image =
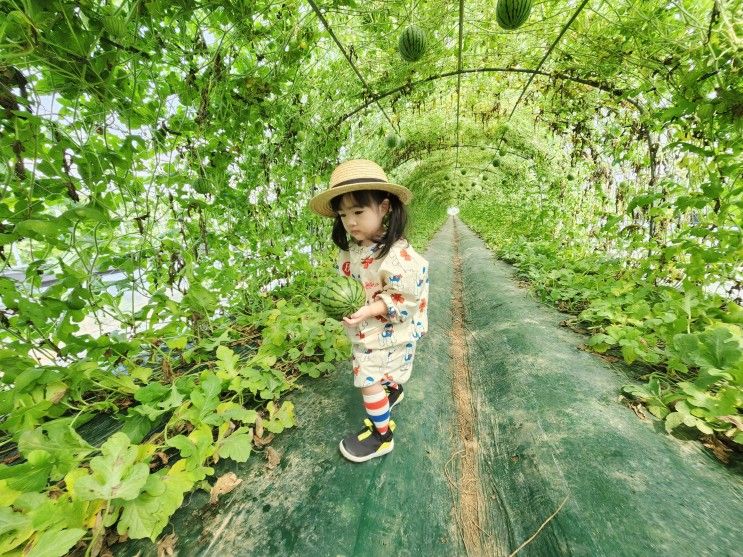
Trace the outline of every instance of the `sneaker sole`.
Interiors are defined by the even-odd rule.
[[[404,390],[390,407],[390,409],[394,408],[395,406],[401,402],[404,398]]]
[[[394,447],[394,439],[391,439],[388,446],[384,449],[378,451],[369,455],[361,457],[353,455],[346,451],[342,440],[339,445],[340,450],[344,457],[353,462],[359,463],[367,461],[373,458],[382,456],[392,451]]]

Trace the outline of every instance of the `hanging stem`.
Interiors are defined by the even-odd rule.
[[[538,72],[555,47],[559,42],[564,34],[583,9],[589,0],[583,0],[583,1],[573,14],[569,20],[563,27],[559,34],[542,58],[537,66],[536,70]],[[525,85],[520,94],[509,115],[509,119],[512,117],[519,103],[523,97],[536,74],[532,74]]]
[[[367,94],[371,95],[371,89],[355,65],[347,52],[336,36],[332,29],[314,1],[312,0],[308,0],[310,5],[331,37],[334,41],[363,85]],[[392,121],[378,101],[375,101],[385,117],[392,127],[399,134],[399,128],[396,128]]]
[[[551,79],[558,79],[576,82],[607,92],[622,99],[642,113],[643,109],[639,103],[632,99],[624,98],[625,90],[592,80],[557,72],[551,73],[530,69],[516,68],[485,67],[474,69],[465,69],[438,74],[413,82],[408,83],[370,98],[354,110],[342,116],[332,125],[331,129],[338,126],[352,116],[376,102],[386,97],[400,92],[409,93],[418,85],[459,74],[500,72],[507,73],[525,73],[549,77]]]

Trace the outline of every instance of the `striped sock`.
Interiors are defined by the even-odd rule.
[[[383,386],[387,386],[388,388],[397,389],[399,388],[399,386],[396,382],[389,380],[384,380],[380,382]]]
[[[378,392],[368,395],[363,395],[363,399],[366,412],[380,434],[384,435],[387,431],[390,417],[390,409],[388,399],[383,389]]]

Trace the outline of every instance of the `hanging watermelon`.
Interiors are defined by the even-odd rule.
[[[494,158],[496,159],[493,159],[492,163],[491,163],[493,167],[498,167],[500,164],[500,160],[498,158]]]
[[[340,321],[345,316],[352,314],[365,305],[366,297],[364,289],[361,283],[355,279],[339,275],[331,278],[322,289],[320,293],[319,300],[322,307],[329,316]]]
[[[396,135],[392,134],[390,134],[386,136],[385,142],[388,148],[392,149],[396,147],[398,143]]]
[[[403,59],[410,62],[418,61],[423,56],[425,49],[425,36],[423,30],[416,26],[408,26],[399,37],[398,48]]]
[[[497,22],[503,29],[510,30],[516,29],[522,25],[528,17],[532,6],[532,0],[498,0],[496,11],[496,18]]]

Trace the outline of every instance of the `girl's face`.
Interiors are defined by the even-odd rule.
[[[342,197],[338,212],[339,216],[347,233],[351,235],[353,239],[363,245],[370,245],[374,239],[383,234],[382,221],[383,217],[389,212],[390,206],[389,199],[384,199],[381,204],[377,205],[373,203],[371,207],[362,207],[358,205],[350,194],[346,194]]]

